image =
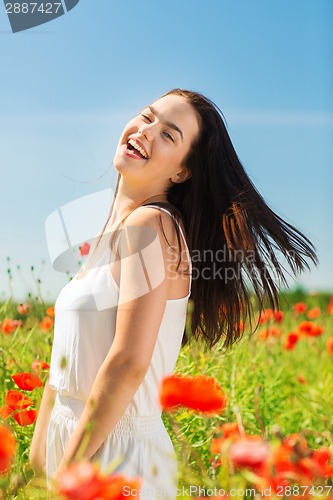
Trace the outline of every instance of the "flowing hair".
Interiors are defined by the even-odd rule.
[[[192,262],[192,285],[190,298],[193,304],[189,334],[185,329],[182,342],[183,346],[193,339],[202,341],[205,349],[210,349],[222,338],[224,347],[228,348],[243,336],[243,325],[253,314],[252,298],[254,294],[260,313],[267,303],[272,309],[279,309],[279,291],[282,285],[287,287],[285,263],[295,275],[309,268],[308,259],[314,263],[318,262],[313,244],[305,235],[270,209],[247,175],[237,155],[225,126],[222,112],[211,100],[197,92],[176,88],[160,96],[176,95],[185,98],[196,112],[199,119],[199,132],[183,162],[192,174],[186,181],[172,185],[167,192],[168,203],[153,203],[161,206],[168,205],[170,210],[183,221]],[[178,225],[174,224],[179,242]],[[282,255],[285,265],[278,260]]]

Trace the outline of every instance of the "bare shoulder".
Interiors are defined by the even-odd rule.
[[[158,209],[160,208],[148,207],[138,207],[125,219],[124,223],[124,227],[149,227],[153,229],[162,237],[163,234],[159,220],[163,221],[162,222],[163,230],[168,240],[173,244],[175,240],[176,233],[173,219],[171,215],[163,210]]]
[[[156,253],[162,250],[164,261],[171,263],[170,269],[176,266],[176,256],[181,252],[182,259],[187,263],[186,252],[183,239],[178,240],[175,226],[173,218],[169,213],[154,207],[139,207],[127,217],[123,223],[123,229],[119,247],[120,252],[120,256],[126,256],[132,253],[138,252],[145,248],[155,248]],[[154,246],[158,243],[159,250]]]
[[[150,276],[160,276],[161,271],[164,267],[164,275],[167,279],[168,283],[168,299],[172,300],[184,297],[188,292],[189,284],[188,267],[189,265],[186,245],[182,237],[178,240],[177,232],[173,218],[170,213],[156,207],[139,207],[125,219],[120,246],[120,257],[126,257],[136,253],[141,254],[146,264],[150,271]],[[178,221],[185,235],[183,225],[181,220]],[[153,271],[150,269],[153,265]]]
[[[124,224],[128,225],[136,222],[139,225],[154,225],[158,220],[158,216],[161,215],[163,220],[170,221],[172,225],[172,219],[170,215],[156,207],[145,206],[141,206],[131,212],[129,216],[125,219]]]

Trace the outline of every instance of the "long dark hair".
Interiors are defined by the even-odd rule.
[[[309,267],[306,257],[316,264],[317,260],[314,246],[306,236],[270,209],[247,175],[235,151],[225,126],[222,112],[210,99],[196,92],[175,88],[160,97],[175,95],[185,98],[198,114],[200,127],[199,132],[184,162],[191,172],[191,177],[184,182],[172,185],[167,192],[168,206],[181,216],[186,230],[188,246],[192,257],[192,278],[191,299],[193,306],[191,317],[191,335],[184,334],[182,345],[186,345],[191,339],[202,340],[205,348],[211,348],[223,337],[223,347],[229,347],[243,336],[243,324],[252,317],[252,295],[256,296],[259,312],[268,304],[272,309],[279,309],[279,291],[282,285],[287,287],[285,264],[289,266],[294,276]],[[279,257],[283,256],[285,263],[279,263]]]
[[[164,95],[176,95],[185,98],[198,114],[200,121],[200,132],[185,161],[191,172],[191,178],[180,184],[173,184],[167,193],[168,201],[182,213],[187,235],[189,248],[192,255],[193,275],[191,298],[193,302],[191,329],[195,339],[201,337],[210,348],[223,337],[225,346],[229,347],[243,335],[241,324],[252,316],[251,291],[257,298],[259,310],[263,309],[266,300],[273,309],[279,308],[279,289],[281,285],[287,285],[284,266],[279,261],[278,249],[295,275],[309,267],[306,257],[317,264],[315,250],[311,242],[303,234],[272,211],[258,192],[246,173],[236,153],[226,129],[222,113],[212,101],[201,94],[181,89],[174,89]],[[183,345],[189,340],[185,337]]]

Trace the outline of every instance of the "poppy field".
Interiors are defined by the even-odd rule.
[[[282,295],[280,311],[266,310],[253,320],[259,327],[249,336],[249,327],[245,323],[243,338],[227,352],[220,342],[207,352],[197,343],[182,348],[173,374],[163,380],[159,395],[163,418],[177,453],[180,475],[178,487],[178,498],[285,498],[292,497],[315,498],[333,498],[333,369],[333,299],[327,294],[306,294],[301,291]],[[10,299],[0,305],[0,498],[37,499],[48,498],[44,477],[34,477],[29,460],[29,450],[43,390],[48,374],[55,317],[53,305],[31,297],[25,303],[17,304]],[[103,475],[93,463],[77,462],[71,465],[52,490],[52,498],[102,499],[137,498],[141,478],[127,478],[120,475]],[[189,322],[192,304],[189,300],[188,317]],[[125,492],[124,485],[132,485]]]

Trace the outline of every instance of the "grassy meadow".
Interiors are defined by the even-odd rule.
[[[244,336],[231,350],[225,351],[220,342],[209,352],[204,352],[199,345],[184,346],[181,350],[174,372],[192,377],[203,375],[215,378],[228,401],[222,411],[211,415],[183,406],[163,412],[163,420],[169,432],[177,454],[181,476],[179,482],[179,498],[204,497],[261,498],[264,486],[272,488],[266,496],[274,498],[302,496],[306,498],[333,498],[332,483],[333,470],[331,458],[327,455],[333,451],[333,368],[333,303],[328,294],[307,294],[300,291],[285,293],[281,299],[281,312],[266,311],[261,317],[258,329],[249,337],[247,324]],[[31,498],[47,498],[43,480],[35,479],[28,459],[30,443],[43,389],[32,380],[33,390],[21,389],[11,376],[23,373],[30,373],[38,376],[44,385],[48,375],[53,333],[54,315],[53,304],[45,304],[41,299],[29,297],[26,305],[14,303],[11,299],[0,305],[0,425],[9,428],[17,444],[12,459],[8,458],[7,468],[3,465],[7,452],[0,449],[0,498],[26,499]],[[268,443],[279,450],[279,460],[275,451],[274,466],[269,473],[262,468],[268,462],[258,458],[260,451],[255,445],[249,456],[229,462],[228,454],[234,434],[228,439],[227,433],[221,435],[221,426],[232,421],[244,436],[256,436],[258,446]],[[18,391],[33,400],[31,405],[20,411],[13,411],[15,403],[8,407],[8,391]],[[286,437],[297,434],[297,443],[288,448],[289,455],[281,459],[281,444]],[[276,481],[287,462],[292,473],[289,482],[281,479],[279,491]],[[212,442],[220,436],[218,449],[212,450]],[[321,454],[315,463],[313,452],[319,448]],[[245,489],[256,484],[256,492]],[[303,490],[296,489],[301,482]],[[314,489],[303,489],[312,485]],[[123,498],[117,496],[101,498]]]

